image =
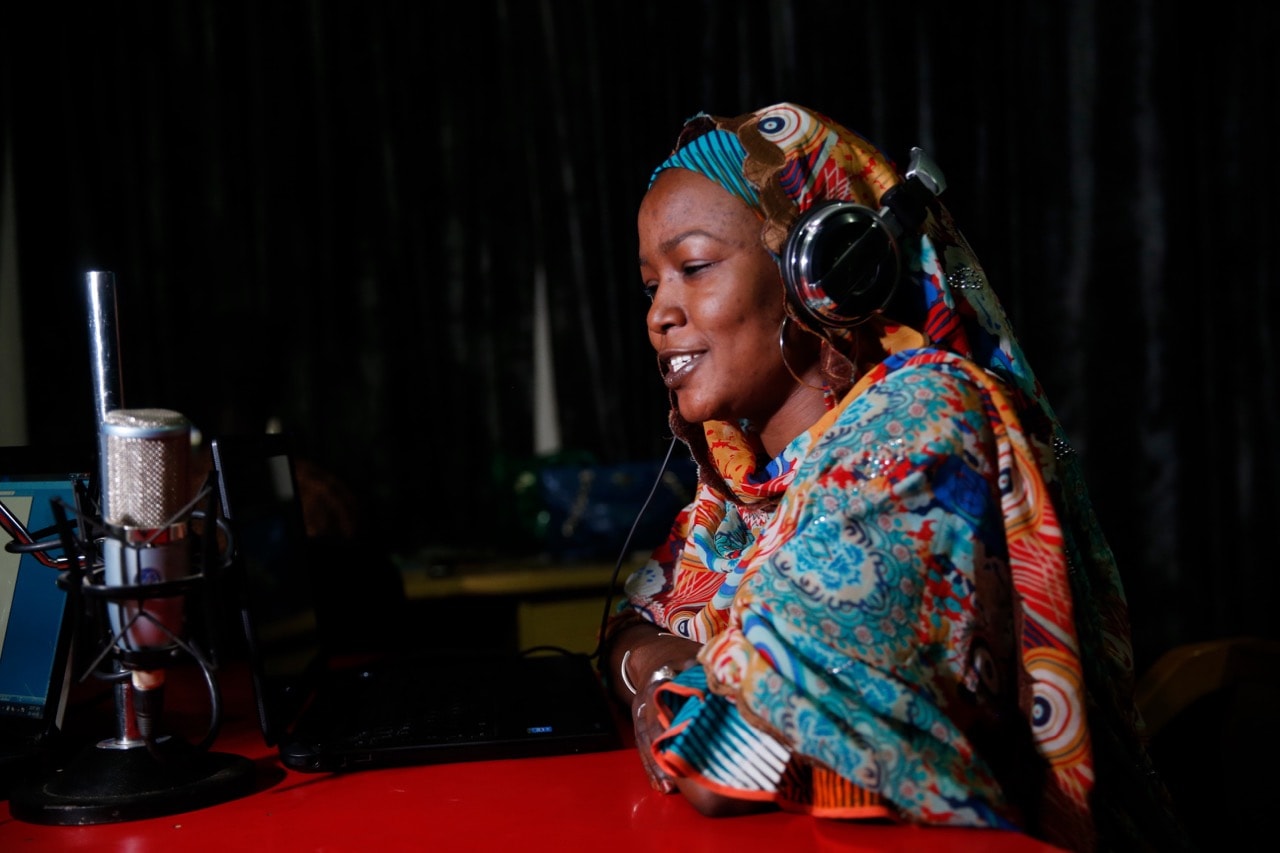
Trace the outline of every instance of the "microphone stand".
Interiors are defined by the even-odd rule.
[[[136,820],[195,810],[254,792],[256,766],[244,756],[209,751],[221,722],[221,701],[212,665],[196,644],[171,635],[172,646],[138,650],[123,647],[121,636],[128,626],[112,635],[80,679],[95,674],[114,682],[116,735],[82,749],[62,767],[13,791],[9,799],[12,817],[38,824],[85,825]],[[113,601],[138,602],[139,618],[151,618],[141,606],[141,600],[186,595],[230,564],[231,532],[216,519],[216,497],[211,476],[203,494],[209,494],[208,508],[191,516],[205,520],[201,546],[193,556],[193,571],[187,577],[159,583],[114,587],[97,582],[102,564],[95,554],[96,522],[77,509],[81,538],[75,538],[60,500],[52,505],[68,567],[57,581],[71,595],[104,602],[104,610]],[[143,702],[131,679],[134,669],[152,672],[174,665],[185,654],[197,663],[210,690],[211,722],[203,739],[197,744],[151,729],[159,720],[164,686],[148,691]],[[219,530],[226,536],[227,546],[219,555],[216,541]],[[110,656],[112,671],[102,674],[97,668]],[[141,705],[146,706],[147,726],[139,723]],[[78,601],[77,614],[85,613],[84,601]]]

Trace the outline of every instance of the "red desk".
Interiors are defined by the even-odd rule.
[[[46,826],[12,819],[7,801],[0,802],[0,850],[127,850],[131,853],[214,850],[235,853],[277,850],[368,850],[515,851],[560,849],[652,852],[672,844],[706,853],[766,850],[963,851],[1048,853],[1057,849],[1018,834],[998,831],[901,827],[831,821],[780,813],[721,819],[702,818],[678,795],[661,795],[650,789],[633,748],[603,753],[367,771],[338,775],[300,773],[283,769],[260,736],[245,679],[222,673],[225,719],[214,750],[250,757],[257,767],[256,788],[249,796],[191,812],[137,821],[86,826]],[[187,724],[198,739],[203,722],[195,709],[174,709],[171,727],[182,732]],[[99,724],[104,738],[113,732],[107,719]]]

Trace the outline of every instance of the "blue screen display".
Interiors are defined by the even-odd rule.
[[[54,672],[57,649],[66,605],[66,592],[57,585],[58,570],[46,564],[49,556],[60,556],[61,548],[41,554],[14,554],[1,547],[13,540],[18,540],[22,532],[36,533],[54,527],[53,498],[60,498],[69,506],[74,506],[74,476],[30,478],[0,474],[0,570],[0,715],[38,718],[44,715],[52,679],[63,674]]]

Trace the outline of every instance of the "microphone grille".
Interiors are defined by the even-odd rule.
[[[184,415],[166,409],[116,409],[105,414],[101,428],[103,518],[109,525],[154,528],[164,526],[188,502],[190,489],[189,468],[191,425]]]

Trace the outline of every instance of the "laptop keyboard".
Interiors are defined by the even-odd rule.
[[[451,693],[448,682],[424,672],[421,677],[393,675],[382,677],[366,674],[356,680],[358,691],[334,691],[338,698],[321,712],[341,717],[339,731],[355,732],[346,741],[358,746],[383,746],[405,740],[421,743],[460,743],[490,740],[498,736],[496,696],[474,693],[474,685],[468,685],[471,692],[464,696]]]

